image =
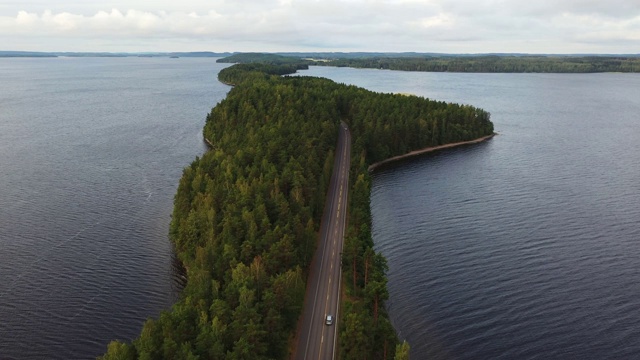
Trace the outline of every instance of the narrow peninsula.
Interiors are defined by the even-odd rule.
[[[175,197],[170,234],[177,256],[187,269],[187,282],[178,301],[158,318],[146,320],[139,337],[129,343],[114,341],[109,344],[104,359],[286,359],[290,357],[301,312],[312,255],[315,250],[341,124],[348,125],[352,140],[349,182],[348,220],[342,257],[343,278],[340,318],[335,320],[339,333],[337,357],[341,359],[405,359],[408,353],[407,345],[400,343],[385,311],[384,302],[388,297],[385,258],[375,251],[371,236],[370,187],[369,166],[391,157],[430,147],[475,140],[494,134],[489,112],[472,106],[447,103],[414,96],[382,94],[316,77],[284,76],[308,65],[292,61],[276,63],[268,58],[261,63],[237,64],[222,70],[218,79],[233,86],[226,98],[208,113],[203,136],[213,147],[185,168]]]

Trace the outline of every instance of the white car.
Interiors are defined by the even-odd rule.
[[[332,325],[333,323],[333,316],[329,314],[329,315],[326,316],[326,322],[325,320],[326,325]]]

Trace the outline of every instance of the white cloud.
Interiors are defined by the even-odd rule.
[[[26,27],[33,26],[38,20],[38,15],[36,14],[30,14],[24,11],[19,11],[15,21],[16,21],[16,25],[19,27]]]
[[[6,49],[25,50],[56,50],[63,45],[65,50],[98,51],[125,43],[123,51],[172,50],[308,51],[319,50],[356,51],[519,52],[639,52],[632,42],[640,38],[640,2],[624,0],[562,0],[523,1],[519,0],[205,0],[108,1],[108,8],[101,8],[99,4],[78,0],[6,1],[0,4],[0,41]]]
[[[453,27],[455,23],[451,16],[444,14],[439,14],[437,15],[421,19],[420,22],[421,25],[426,28],[449,28]]]

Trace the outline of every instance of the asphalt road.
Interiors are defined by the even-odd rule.
[[[339,309],[341,278],[341,258],[345,229],[350,162],[351,138],[347,125],[342,122],[337,146],[333,172],[327,197],[320,232],[320,240],[312,263],[306,290],[302,324],[298,338],[294,359],[335,359],[338,339]],[[333,325],[325,325],[327,314],[333,315]]]

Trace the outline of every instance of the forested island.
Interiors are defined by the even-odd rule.
[[[386,285],[386,259],[373,250],[369,202],[371,183],[368,166],[387,158],[423,148],[476,139],[494,133],[489,113],[473,106],[452,104],[413,96],[375,93],[358,87],[339,84],[324,78],[282,76],[303,67],[306,63],[287,62],[276,64],[238,64],[219,72],[219,81],[235,85],[224,99],[208,114],[203,134],[211,149],[184,169],[175,198],[170,233],[178,257],[186,269],[187,281],[179,301],[157,319],[147,319],[139,337],[130,343],[112,341],[102,359],[288,359],[294,341],[296,326],[302,308],[309,265],[315,249],[341,120],[348,124],[353,138],[348,227],[343,252],[344,290],[341,308],[339,354],[340,359],[380,359],[405,358],[408,352],[406,344],[400,345],[383,305],[388,296]]]

